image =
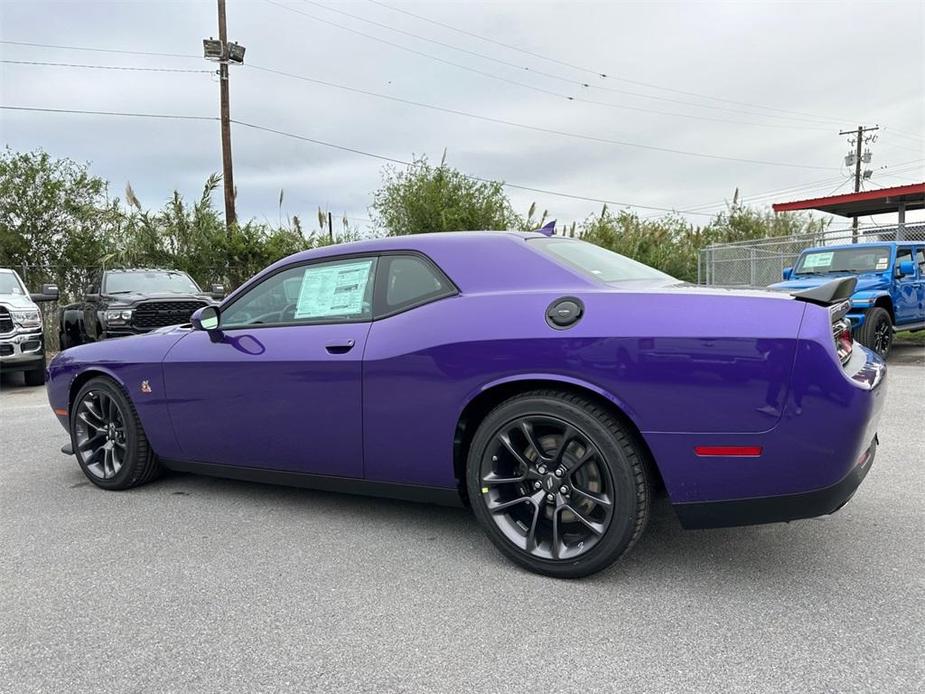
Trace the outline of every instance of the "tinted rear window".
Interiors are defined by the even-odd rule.
[[[554,238],[533,238],[528,241],[556,261],[580,273],[604,282],[614,282],[651,279],[660,280],[675,280],[671,276],[639,262],[590,243],[574,239]]]

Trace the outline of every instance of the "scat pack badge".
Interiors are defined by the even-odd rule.
[[[143,380],[141,384],[141,392],[146,394],[150,394],[152,391],[151,387],[148,380]]]

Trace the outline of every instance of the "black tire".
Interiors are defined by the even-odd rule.
[[[97,377],[90,380],[80,388],[71,406],[69,425],[73,449],[79,465],[88,479],[98,487],[109,490],[123,490],[135,487],[155,479],[161,473],[161,467],[149,444],[133,404],[118,384],[108,377]],[[85,444],[106,436],[104,446],[109,444],[113,462],[120,451],[123,459],[116,470],[114,462],[107,466],[107,453],[103,453],[102,458],[90,456],[95,449]],[[88,414],[87,408],[91,406],[105,416],[104,408],[109,407],[110,402],[116,413],[110,418],[117,427],[111,440],[106,433],[100,433],[104,427],[109,431],[107,423]]]
[[[859,342],[875,352],[883,358],[886,359],[891,349],[893,341],[893,323],[888,311],[880,307],[873,307],[866,312],[864,324],[858,329],[857,337]]]
[[[24,378],[26,386],[30,386],[34,387],[43,385],[45,381],[46,364],[43,358],[41,365],[37,368],[29,370],[24,372]]]
[[[652,492],[642,448],[626,425],[601,406],[579,395],[552,390],[538,390],[515,396],[495,407],[478,426],[469,450],[466,473],[467,488],[473,511],[489,538],[502,553],[530,571],[558,578],[577,578],[603,570],[625,554],[641,536],[648,521]],[[593,490],[578,477],[588,475],[591,468],[595,474]],[[569,546],[568,538],[579,539],[583,530],[589,537]],[[525,448],[514,439],[522,429]],[[575,509],[584,502],[590,504],[590,511]],[[609,502],[598,507],[590,498]],[[557,427],[564,430],[556,439]],[[511,471],[501,470],[511,464]]]

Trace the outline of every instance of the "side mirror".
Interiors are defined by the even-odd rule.
[[[793,273],[793,266],[787,267],[783,269],[782,274],[782,280],[791,280]]]
[[[56,284],[42,284],[42,292],[30,294],[30,298],[35,302],[42,302],[57,301],[59,297],[59,290]]]
[[[913,276],[915,273],[915,267],[913,261],[901,261],[897,269],[897,277],[908,276]]]
[[[220,321],[220,314],[218,308],[214,306],[207,306],[199,309],[194,312],[191,317],[191,322],[194,330],[200,330],[212,333],[219,331]]]
[[[94,292],[89,292],[84,295],[84,301],[89,302],[94,302],[99,300],[101,294]]]
[[[214,299],[221,299],[225,297],[225,292],[223,284],[212,284],[210,288],[210,293]]]

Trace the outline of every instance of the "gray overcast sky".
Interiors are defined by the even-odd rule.
[[[246,66],[232,68],[232,117],[255,124],[403,160],[422,153],[437,161],[446,147],[449,163],[469,174],[568,193],[656,207],[717,210],[737,186],[757,204],[851,190],[843,158],[849,146],[838,130],[877,122],[882,129],[873,149],[874,187],[925,180],[925,4],[918,2],[414,2],[383,0],[388,5],[560,61],[608,73],[607,79],[468,36],[370,1],[228,0],[229,38],[247,46]],[[91,162],[93,172],[108,179],[116,196],[129,180],[144,205],[159,208],[175,188],[193,198],[208,175],[221,168],[218,123],[0,111],[0,139],[15,149],[43,148],[53,154]],[[312,229],[318,206],[366,219],[383,161],[234,125],[233,142],[239,216],[277,222],[279,190],[285,190],[283,215],[299,214]],[[201,55],[201,38],[217,34],[215,1],[59,2],[0,1],[0,40]],[[2,63],[0,67],[0,100],[4,105],[215,116],[218,110],[218,82],[213,74],[101,70]],[[198,57],[159,57],[19,46],[0,43],[1,59],[208,70],[216,67]],[[783,166],[686,155],[545,133],[429,109],[272,74],[257,67],[276,69],[352,88],[527,125],[660,148],[799,166]],[[600,204],[510,189],[515,207],[524,212],[532,200],[566,224],[600,210]],[[352,32],[335,24],[472,69],[467,71]],[[344,13],[479,54],[466,53],[365,22]],[[543,90],[605,104],[571,101]],[[792,189],[763,199],[757,194]]]

